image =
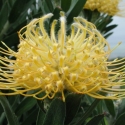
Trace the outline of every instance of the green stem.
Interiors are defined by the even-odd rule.
[[[3,108],[7,118],[7,120],[9,124],[10,125],[19,125],[17,118],[10,105],[8,101],[5,96],[0,96],[0,102]]]
[[[100,100],[99,99],[95,99],[95,100],[88,109],[83,116],[75,125],[81,125],[89,116],[95,108],[99,102]]]

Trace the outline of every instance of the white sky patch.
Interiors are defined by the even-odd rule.
[[[111,31],[115,32],[107,39],[111,47],[112,48],[113,48],[120,42],[122,42],[122,44],[117,47],[112,53],[110,57],[111,58],[121,57],[125,57],[125,17],[115,17],[117,16],[113,17],[114,19],[112,23],[110,24],[117,24],[118,26],[113,30]]]

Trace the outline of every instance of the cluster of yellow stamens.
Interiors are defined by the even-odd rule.
[[[86,94],[96,98],[103,99],[115,99],[125,97],[125,90],[117,87],[125,86],[125,72],[124,74],[125,67],[118,65],[122,65],[125,63],[123,60],[125,59],[117,60],[117,59],[111,62],[107,61],[108,57],[111,52],[108,42],[104,39],[102,35],[97,31],[95,26],[81,17],[75,17],[74,22],[71,26],[71,31],[70,35],[66,35],[66,18],[63,12],[61,12],[60,23],[60,28],[56,35],[55,30],[57,20],[54,20],[51,25],[50,32],[50,36],[44,26],[45,20],[54,16],[51,13],[43,16],[42,18],[36,19],[32,21],[26,26],[21,29],[19,33],[20,42],[18,52],[13,51],[3,43],[7,49],[0,48],[0,52],[7,57],[0,57],[0,64],[1,62],[0,71],[0,88],[1,90],[0,95],[11,95],[20,94],[26,96],[32,96],[38,99],[43,99],[47,97],[52,98],[54,97],[56,93],[61,93],[63,100],[65,99],[64,94],[64,90],[75,93]],[[43,92],[44,92],[43,97],[38,95]],[[12,60],[12,56],[16,58],[16,60]],[[115,65],[118,68],[114,68]],[[115,86],[117,88],[111,88]],[[5,91],[10,90],[12,91]]]
[[[115,15],[122,16],[122,11],[123,11],[121,7],[120,8],[121,4],[120,6],[121,0],[87,0],[87,1],[84,7],[86,9],[93,10],[91,11],[98,10],[100,12],[105,13],[112,16]]]

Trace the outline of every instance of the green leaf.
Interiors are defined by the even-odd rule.
[[[6,0],[2,1],[4,0],[0,0],[0,12],[1,10],[3,5],[5,1]]]
[[[104,38],[108,38],[109,36],[113,34],[113,32],[107,34],[106,35],[105,33]]]
[[[108,16],[103,15],[99,17],[100,18],[96,20],[95,24],[98,30],[101,30],[99,31],[104,32],[104,30],[108,24],[112,21],[112,17],[107,15]]]
[[[35,98],[31,97],[25,97],[19,105],[16,110],[17,111],[15,111],[17,116],[19,116],[26,112],[32,108],[33,108],[34,105],[35,107],[36,102],[37,102]]]
[[[97,113],[100,114],[103,112],[103,103],[104,103],[101,99],[100,102],[97,106],[97,111],[96,115]]]
[[[40,108],[38,113],[36,125],[43,125],[43,123],[45,116],[45,114]]]
[[[13,34],[9,36],[5,37],[6,38],[1,41],[4,41],[6,45],[10,47],[14,45],[17,45],[19,42],[18,34],[16,33]],[[3,49],[4,48],[6,47],[4,46],[3,45],[0,41],[0,45]],[[11,40],[11,41],[10,42],[10,40]]]
[[[122,101],[119,106],[118,111],[118,116],[117,114],[118,117],[125,112],[125,99],[122,99]]]
[[[107,15],[106,20],[107,25],[111,23],[113,21],[112,17],[113,18],[112,16],[108,16]]]
[[[76,121],[76,123],[72,125],[81,125],[84,123],[84,122],[90,115],[100,101],[99,99],[95,99],[95,100],[91,105],[86,111],[80,119],[81,120]],[[73,124],[69,124],[71,125]]]
[[[51,11],[47,4],[46,0],[43,0],[41,6],[42,12],[45,14],[52,12]]]
[[[67,13],[67,23],[70,24],[72,22],[74,17],[78,16],[81,11],[82,11],[83,7],[86,2],[86,0],[72,0],[73,4],[73,5],[69,10]]]
[[[92,18],[90,22],[95,23],[96,21],[100,16],[101,15],[99,11],[95,10],[93,11],[92,12]]]
[[[27,24],[27,20],[23,20],[25,21],[21,21],[19,24],[19,22],[15,24],[15,23],[10,26],[12,27],[9,27],[9,29],[7,33],[7,35],[10,35],[17,32],[18,31]],[[32,18],[38,18],[44,14],[40,11],[40,12],[32,16]]]
[[[8,35],[12,35],[10,34],[16,33],[17,35],[17,31],[18,31],[24,26],[28,23],[27,22],[25,19],[25,21],[19,24],[18,23],[15,27],[15,24],[11,25],[11,26],[8,31],[7,34]]]
[[[34,2],[36,1],[34,0],[16,0],[10,13],[9,18],[9,22],[12,23],[18,19],[21,15],[21,14],[25,12],[26,14],[27,12],[27,11],[33,3]]]
[[[43,112],[45,113],[45,110],[44,108],[45,100],[43,104],[43,101],[39,100],[37,100],[37,103],[39,107],[42,111]]]
[[[16,0],[6,0],[8,5],[10,11],[12,9],[13,5]]]
[[[3,32],[2,30],[6,29],[8,28],[4,25],[6,24],[8,19],[8,15],[9,11],[7,2],[4,2],[4,3],[1,9],[0,14],[0,32],[2,31]],[[1,33],[0,33],[0,37],[1,37]],[[5,29],[3,29],[3,28],[4,28]]]
[[[77,113],[80,107],[81,101],[81,100],[83,96],[78,94],[69,94],[66,98],[66,117],[65,124],[69,124],[73,119]]]
[[[86,9],[82,9],[84,10],[82,11],[85,18],[86,19],[89,21],[91,21],[92,17],[92,13],[93,14],[91,10]]]
[[[31,125],[36,122],[38,111],[38,107],[37,109],[33,110],[24,120],[20,125]]]
[[[54,10],[52,18],[50,20],[51,23],[54,19],[59,19],[60,15],[61,8],[57,7],[54,9]]]
[[[105,33],[106,33],[112,30],[118,26],[119,25],[113,24],[115,25],[111,25],[109,26],[104,29]]]
[[[5,114],[5,112],[1,112],[0,121],[0,125],[3,125],[3,123],[6,117]]]
[[[125,123],[125,112],[119,116],[116,120],[115,124],[113,125],[124,125]]]
[[[71,0],[61,0],[61,9],[65,12],[67,12],[71,5]]]
[[[115,108],[112,100],[104,100],[107,108],[110,114],[114,117],[115,117]]]
[[[7,120],[9,124],[10,125],[19,125],[17,118],[17,117],[13,111],[8,101],[5,96],[0,96],[0,102],[3,108],[7,118]]]
[[[53,13],[54,8],[51,0],[45,0],[46,3],[51,13],[52,11]]]
[[[12,96],[8,96],[8,98],[7,98],[13,110],[16,111],[14,110],[18,107],[20,96],[21,95],[16,95]]]
[[[104,114],[102,114],[100,115],[95,116],[85,125],[98,125],[103,118],[104,118]]]
[[[60,99],[57,98],[53,100],[51,104],[49,109],[48,110],[47,115],[46,113],[45,119],[43,125],[64,125],[65,113],[65,103]]]

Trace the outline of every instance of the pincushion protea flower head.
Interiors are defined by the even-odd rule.
[[[95,26],[81,17],[75,17],[74,22],[71,26],[71,31],[70,35],[66,35],[66,18],[63,12],[61,12],[60,23],[60,28],[57,34],[55,32],[55,27],[58,20],[54,20],[51,25],[50,36],[47,32],[44,26],[45,20],[53,16],[51,13],[43,16],[42,18],[36,19],[32,21],[26,26],[22,28],[19,32],[20,43],[18,52],[15,52],[5,45],[7,49],[0,48],[0,52],[8,56],[4,57],[0,57],[1,62],[0,71],[0,86],[1,90],[0,95],[9,95],[20,94],[26,96],[32,96],[38,99],[43,99],[47,97],[52,98],[54,97],[56,93],[61,93],[63,100],[65,99],[64,94],[64,90],[75,93],[82,94],[86,94],[95,98],[104,99],[116,99],[124,97],[125,93],[125,89],[115,88],[111,88],[114,87],[121,86],[125,85],[125,75],[123,66],[116,68],[112,67],[123,64],[123,59],[119,60],[115,60],[111,62],[107,61],[108,57],[111,52],[108,42],[104,39],[102,35],[97,31]],[[42,97],[37,96],[43,92],[45,93]],[[15,57],[17,59],[12,61],[11,57]],[[5,90],[12,90],[6,92]]]
[[[122,10],[125,8],[121,7],[124,6],[121,4],[123,4],[122,0],[87,0],[87,1],[84,7],[86,9],[93,10],[91,11],[98,10],[98,11],[112,16],[116,15],[119,16],[123,16],[124,14],[123,13],[124,11]]]

